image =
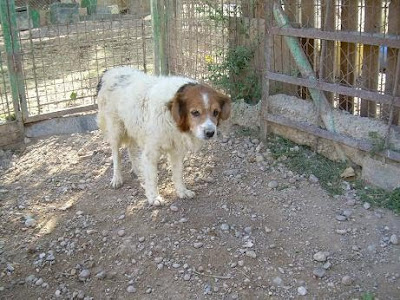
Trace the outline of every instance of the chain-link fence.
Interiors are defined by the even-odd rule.
[[[149,1],[123,0],[74,0],[68,1],[46,0],[16,0],[10,19],[15,17],[17,25],[18,45],[12,45],[13,51],[19,54],[19,61],[14,60],[14,65],[23,78],[23,100],[26,104],[26,111],[22,108],[25,121],[32,121],[40,119],[42,115],[62,110],[70,110],[79,107],[86,107],[95,103],[95,88],[100,75],[105,69],[118,65],[130,65],[146,71],[152,71],[153,49]],[[0,91],[1,99],[0,115],[3,122],[12,115],[9,96],[11,87],[6,76],[2,78],[3,86]],[[1,39],[1,44],[6,47],[7,40]],[[3,54],[3,62],[0,66],[2,68],[6,59]],[[13,1],[6,0],[7,4]]]

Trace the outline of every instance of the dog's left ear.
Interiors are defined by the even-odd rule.
[[[174,120],[176,123],[179,129],[183,132],[189,131],[189,126],[187,122],[187,119],[186,104],[182,94],[179,90],[175,95],[173,99],[168,103],[168,107]]]
[[[220,118],[221,120],[225,120],[229,118],[231,111],[231,101],[230,97],[227,96],[222,94],[219,94],[218,97],[218,101],[220,105],[221,109]]]

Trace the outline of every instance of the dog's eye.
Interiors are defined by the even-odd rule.
[[[192,116],[196,117],[200,116],[200,112],[196,110],[192,111],[191,112]]]
[[[214,110],[213,114],[216,118],[219,114],[219,111],[218,110]]]

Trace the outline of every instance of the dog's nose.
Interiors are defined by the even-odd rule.
[[[215,131],[213,130],[205,130],[205,136],[208,138],[210,138],[214,136]]]

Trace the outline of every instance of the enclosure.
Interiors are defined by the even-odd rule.
[[[0,0],[0,275],[0,299],[309,299],[399,299],[400,177],[399,85],[400,59],[400,0],[147,0]],[[198,195],[192,200],[176,199],[166,159],[161,159],[159,171],[160,191],[167,203],[162,207],[149,207],[138,179],[128,175],[128,155],[123,155],[125,185],[115,191],[108,186],[112,171],[109,148],[96,128],[79,128],[72,134],[58,135],[59,123],[69,127],[73,119],[81,126],[89,120],[95,124],[97,83],[104,70],[120,65],[128,65],[153,74],[189,76],[211,85],[232,97],[233,109],[229,129],[198,153],[189,155],[185,161],[185,181]],[[33,134],[33,129],[47,127],[53,134],[45,137]],[[360,176],[387,190],[376,189],[358,182]]]

